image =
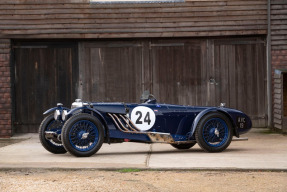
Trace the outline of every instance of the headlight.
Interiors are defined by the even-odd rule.
[[[54,118],[55,120],[59,120],[60,118],[61,113],[60,112],[59,110],[55,110],[54,114]]]
[[[63,110],[62,115],[62,120],[65,121],[66,120],[67,112],[68,114],[67,110]]]

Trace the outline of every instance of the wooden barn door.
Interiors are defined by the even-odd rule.
[[[43,119],[43,112],[49,108],[56,106],[56,102],[61,102],[68,107],[76,97],[77,76],[78,76],[77,58],[76,54],[77,50],[76,45],[72,44],[40,43],[18,43],[14,46],[15,80],[15,117],[14,124],[16,132],[22,133],[25,132],[37,132],[39,125]]]
[[[150,61],[152,65],[152,80],[153,86],[152,91],[160,103],[166,103],[188,105],[207,105],[207,100],[206,92],[207,87],[206,80],[207,69],[206,62],[206,45],[205,41],[199,40],[183,40],[169,41],[165,40],[163,41],[152,41],[150,45]]]
[[[85,100],[100,102],[139,102],[140,96],[142,92],[142,65],[143,59],[142,54],[143,52],[142,47],[142,43],[131,41],[119,42],[110,41],[104,42],[80,43],[80,50],[79,57],[80,61],[79,66],[79,97]]]
[[[216,40],[209,44],[215,50],[209,58],[214,58],[214,60],[210,59],[209,68],[209,104],[213,106],[217,106],[222,102],[227,104],[225,106],[241,110],[246,113],[252,118],[253,126],[256,127],[267,127],[267,117],[266,110],[267,112],[266,91],[266,54],[264,42],[261,38],[256,38],[250,39],[246,38],[244,39]]]

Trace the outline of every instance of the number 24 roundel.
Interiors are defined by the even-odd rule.
[[[147,107],[141,106],[134,108],[131,113],[131,120],[137,127],[138,128],[143,131],[148,130],[154,125],[156,118],[155,114],[153,110]]]

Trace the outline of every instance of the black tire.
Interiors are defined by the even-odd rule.
[[[185,149],[189,149],[195,145],[197,143],[190,143],[186,144],[172,144],[170,145],[177,149],[184,150]]]
[[[42,145],[46,150],[52,153],[57,154],[63,154],[67,152],[64,147],[62,143],[53,141],[51,138],[51,140],[47,140],[45,137],[45,131],[51,130],[52,129],[59,128],[60,131],[62,129],[63,123],[54,119],[54,115],[52,114],[51,114],[44,118],[44,119],[40,125],[39,128],[39,138]]]
[[[197,142],[202,149],[208,152],[220,152],[226,149],[230,144],[233,136],[233,132],[232,125],[229,119],[224,114],[218,113],[210,113],[204,116],[203,116],[196,127],[195,136]]]
[[[104,139],[104,131],[103,126],[99,120],[95,117],[89,114],[83,113],[72,116],[66,122],[63,127],[62,136],[62,141],[65,148],[68,152],[75,156],[80,157],[88,157],[94,155],[101,147],[103,143]]]

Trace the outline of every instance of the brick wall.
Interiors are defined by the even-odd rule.
[[[10,57],[11,45],[9,39],[0,39],[0,138],[6,138],[11,137],[12,133],[12,107],[11,88],[11,76]]]

